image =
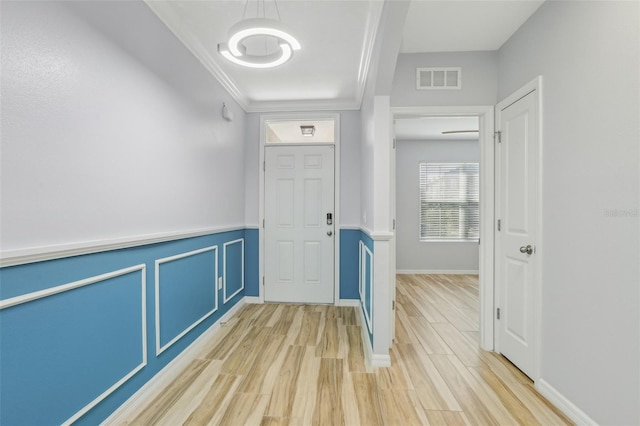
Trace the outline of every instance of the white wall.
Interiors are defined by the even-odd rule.
[[[405,53],[398,56],[391,95],[391,106],[461,106],[492,105],[496,104],[497,82],[497,52],[455,52],[433,53]],[[462,67],[462,88],[458,90],[416,90],[416,67],[449,67]]]
[[[220,85],[142,2],[48,2],[2,2],[2,89],[1,227],[3,251],[80,242],[95,242],[151,234],[244,224],[244,114]],[[221,118],[222,101],[236,113],[232,124]]]
[[[419,179],[419,162],[479,162],[480,156],[479,142],[475,140],[420,141],[398,140],[396,159],[397,169],[396,192],[397,201],[396,220],[396,268],[401,271],[479,271],[479,246],[477,242],[420,242],[419,235],[420,224]]]
[[[573,2],[555,1],[545,3],[499,51],[499,98],[503,98],[539,74],[543,76],[543,197],[542,355],[541,378],[596,422],[603,425],[640,424],[640,418],[640,197],[640,36],[639,32],[640,2]]]
[[[340,113],[340,205],[341,213],[340,226],[346,226],[350,227],[359,225],[360,195],[360,115],[358,111],[323,111],[318,114]],[[257,226],[259,222],[259,192],[260,150],[260,117],[264,114],[250,112],[247,116],[246,126],[245,179],[246,183],[245,194],[246,211],[245,220],[248,226]],[[281,116],[288,114],[284,112],[276,115]]]

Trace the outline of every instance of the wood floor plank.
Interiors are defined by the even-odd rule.
[[[334,317],[325,319],[324,328],[320,342],[316,349],[316,356],[324,358],[338,358],[339,345],[339,341],[338,318]]]
[[[184,422],[183,425],[188,426],[198,426],[206,424],[213,420],[215,415],[220,409],[228,404],[233,396],[235,389],[239,383],[238,376],[220,374],[216,379],[201,402],[191,413]]]
[[[408,426],[425,424],[418,415],[409,394],[410,390],[384,389],[379,390],[380,395],[381,407],[384,423],[388,425],[406,425]]]
[[[409,379],[411,380],[422,405],[425,409],[442,410],[449,410],[460,411],[460,406],[439,373],[432,365],[426,354],[423,360],[413,344],[396,344],[398,355],[402,358],[406,369],[411,372]]]
[[[220,420],[219,425],[222,426],[253,425],[259,425],[264,417],[263,414],[267,401],[267,396],[258,394],[234,393],[231,403]]]
[[[341,400],[343,379],[343,359],[322,358],[320,362],[320,368],[318,377],[316,398],[312,421],[312,425],[344,425],[344,413]]]
[[[402,390],[413,389],[413,385],[409,379],[403,364],[403,360],[397,356],[397,348],[390,348],[391,367],[379,368],[375,370],[377,377],[377,382],[381,389],[391,389]]]
[[[426,318],[422,317],[412,317],[409,319],[412,328],[420,344],[428,354],[452,354],[453,352],[449,346],[445,342],[430,324]]]
[[[362,372],[366,371],[364,356],[364,351],[363,347],[360,327],[355,325],[348,325],[346,326],[348,345],[348,355],[347,353],[348,368],[350,372]]]
[[[301,346],[288,346],[287,353],[285,359],[281,368],[266,411],[266,416],[288,418],[292,416],[294,396],[300,372],[305,351],[305,347]]]
[[[295,343],[297,345],[304,345],[315,346],[317,342],[318,335],[318,331],[320,326],[320,321],[322,317],[321,312],[313,312],[305,311],[302,319],[302,323],[299,332],[298,336]]]
[[[222,373],[237,375],[243,375],[247,374],[256,358],[266,343],[268,339],[272,337],[266,327],[251,327],[250,331],[248,332],[240,343],[229,355],[224,362],[221,369]]]
[[[177,399],[185,393],[190,385],[202,372],[209,364],[209,360],[196,359],[189,364],[178,378],[168,386],[169,387],[150,403],[148,407],[137,416],[131,423],[134,425],[152,425],[157,423],[166,413],[170,409]]]
[[[431,325],[445,342],[449,348],[451,348],[456,356],[460,358],[466,366],[479,366],[482,362],[480,354],[480,348],[472,344],[450,323],[435,323]]]
[[[221,340],[219,344],[212,349],[209,353],[205,355],[205,359],[213,359],[220,360],[224,359],[235,346],[240,342],[242,337],[247,333],[248,329],[249,319],[240,318],[230,327],[232,327]]]
[[[383,425],[383,420],[380,406],[378,390],[375,373],[354,373],[351,375],[358,406],[359,417],[362,424],[374,426],[379,425]]]
[[[285,336],[281,335],[271,335],[263,348],[255,348],[260,351],[256,355],[255,359],[248,372],[245,376],[237,392],[248,393],[264,394],[266,391],[263,386],[268,370],[275,362],[283,348],[282,344],[284,340]]]
[[[499,424],[489,411],[479,399],[451,362],[449,355],[431,355],[430,357],[440,372],[471,422],[473,425],[497,425]]]

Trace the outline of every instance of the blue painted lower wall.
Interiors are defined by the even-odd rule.
[[[10,267],[0,268],[0,298],[3,308],[0,313],[0,425],[59,424],[77,416],[78,424],[97,424],[107,417],[247,294],[257,294],[258,285],[257,230],[244,229],[198,237]],[[34,295],[33,300],[23,301],[19,296]],[[104,392],[109,394],[89,408]],[[223,287],[218,289],[218,278]]]
[[[105,419],[245,296],[259,297],[259,229],[242,229],[197,237],[9,267],[0,268],[0,425],[59,424],[73,418],[79,424],[97,424]],[[361,242],[373,251],[373,241],[361,230],[342,229],[340,235],[340,299],[361,299]],[[361,307],[366,310],[371,293],[372,277],[365,272],[363,279],[365,300]],[[34,296],[25,301],[22,297]]]

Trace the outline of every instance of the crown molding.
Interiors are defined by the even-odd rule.
[[[181,24],[180,17],[170,5],[170,2],[163,2],[151,0],[144,0],[145,3],[169,29],[217,80],[246,113],[268,112],[311,111],[346,110],[360,110],[366,86],[367,77],[372,66],[373,51],[383,9],[384,1],[370,1],[369,8],[357,78],[355,96],[350,98],[302,100],[266,101],[251,100],[241,89],[230,75],[223,70],[195,34],[186,27]]]

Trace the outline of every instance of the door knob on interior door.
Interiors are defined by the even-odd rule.
[[[523,246],[519,249],[521,253],[527,253],[525,254],[531,255],[533,252],[533,247],[530,245],[526,245],[528,246]]]

